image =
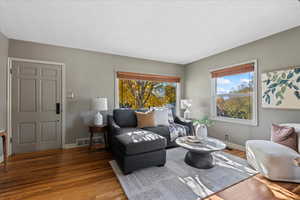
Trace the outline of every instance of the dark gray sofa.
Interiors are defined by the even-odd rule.
[[[148,127],[142,128],[144,129],[137,128],[137,121],[135,111],[131,109],[116,109],[113,111],[113,115],[109,115],[108,118],[109,132],[108,137],[109,147],[113,154],[119,166],[125,175],[137,169],[153,166],[164,166],[166,159],[166,148],[176,146],[175,141],[171,142],[170,137],[169,127],[165,126]],[[140,143],[132,143],[132,139],[128,135],[139,131],[144,134],[149,135],[150,138],[154,138],[153,140],[138,142]],[[181,120],[177,117],[174,117],[174,122],[185,126],[186,131],[190,135],[194,132],[192,123],[188,123]]]

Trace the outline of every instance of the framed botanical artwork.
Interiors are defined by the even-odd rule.
[[[265,108],[289,109],[300,109],[300,66],[292,68],[281,70],[271,72],[267,72],[262,74],[262,107]]]

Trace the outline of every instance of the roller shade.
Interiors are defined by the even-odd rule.
[[[151,74],[146,74],[130,72],[117,72],[117,78],[121,79],[125,79],[142,80],[152,81],[161,82],[180,82],[180,77],[172,76],[157,75]]]
[[[222,77],[232,75],[243,73],[250,72],[254,71],[254,63],[249,63],[245,64],[236,66],[230,67],[227,68],[214,71],[211,72],[212,79],[213,78]]]

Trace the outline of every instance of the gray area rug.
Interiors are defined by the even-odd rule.
[[[184,158],[187,151],[181,148],[175,148],[173,149],[167,150],[167,161],[165,167],[152,167],[136,171],[131,174],[125,176],[120,170],[117,164],[113,159],[110,163],[122,186],[129,200],[199,200],[204,198],[250,177],[258,173],[248,165],[246,160],[240,158],[223,152],[219,152],[213,153],[215,165],[212,169],[199,169],[191,167],[184,162]]]

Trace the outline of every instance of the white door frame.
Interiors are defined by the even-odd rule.
[[[27,59],[10,57],[8,58],[7,73],[7,132],[9,140],[8,141],[8,155],[12,155],[12,145],[11,141],[12,135],[12,123],[11,119],[12,115],[12,110],[11,106],[12,102],[12,73],[11,75],[12,63],[14,61],[19,61],[24,62],[37,63],[53,65],[57,65],[61,66],[62,72],[61,80],[62,82],[62,91],[61,89],[62,95],[61,93],[62,101],[62,131],[61,129],[62,137],[62,148],[65,148],[66,122],[66,73],[65,64],[56,62]]]

